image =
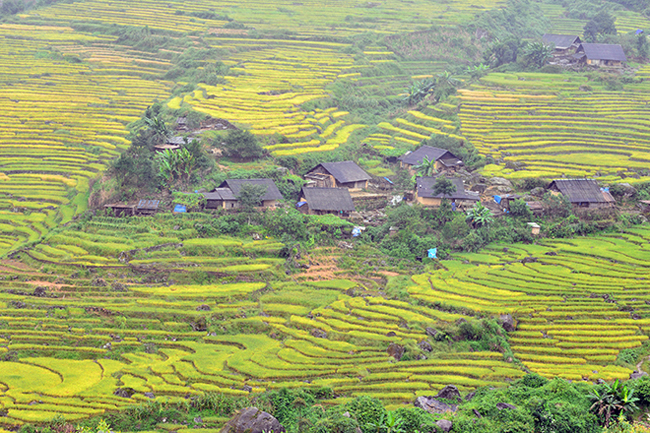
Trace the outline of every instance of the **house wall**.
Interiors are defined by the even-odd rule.
[[[356,182],[342,183],[336,182],[336,187],[343,187],[347,188],[352,189],[356,188],[363,189],[367,188],[368,182],[369,181],[360,181]]]
[[[439,198],[420,197],[416,195],[416,198],[417,202],[418,202],[424,206],[431,207],[440,207],[441,203],[441,199]]]
[[[278,201],[276,200],[267,200],[263,201],[263,207],[266,208],[273,208],[277,207]]]

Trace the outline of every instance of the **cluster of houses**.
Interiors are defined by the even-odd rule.
[[[301,191],[299,200],[295,205],[300,212],[312,215],[332,214],[347,218],[355,209],[355,200],[356,194],[366,189],[372,177],[352,161],[321,163],[304,175],[306,183]],[[433,176],[417,176],[413,200],[426,207],[436,208],[440,206],[443,200],[450,200],[453,210],[466,210],[481,201],[481,193],[467,189],[462,179],[452,175],[463,166],[463,162],[450,151],[429,146],[422,146],[416,150],[405,154],[399,158],[400,166],[412,175],[417,175],[417,168],[426,159],[434,163],[437,173]],[[262,208],[276,208],[283,197],[273,179],[228,179],[211,191],[200,193],[204,199],[204,208],[210,210],[222,209],[233,210],[241,207],[240,199],[242,190],[245,185],[255,185],[263,187],[264,193],[260,198],[258,206]],[[587,179],[563,179],[553,181],[548,188],[552,193],[564,195],[576,208],[600,209],[614,207],[615,201],[608,191],[600,188],[595,180]],[[115,204],[107,205],[115,215],[149,215],[157,211],[160,203],[158,200],[141,200],[136,204]],[[440,176],[446,176],[455,187],[455,192],[445,195],[436,192],[435,184]],[[509,211],[510,202],[523,197],[514,194],[493,197],[505,212]],[[529,206],[535,212],[544,210],[541,202],[530,202]]]
[[[543,34],[542,41],[547,45],[552,45],[554,48],[554,56],[560,63],[571,64],[583,64],[600,67],[621,67],[627,59],[622,47],[618,44],[583,43],[578,35]]]

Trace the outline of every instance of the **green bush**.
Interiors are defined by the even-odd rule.
[[[350,413],[358,422],[363,433],[374,433],[371,427],[368,426],[369,423],[378,423],[386,416],[386,411],[379,399],[366,396],[362,396],[356,398],[347,405],[347,407]]]

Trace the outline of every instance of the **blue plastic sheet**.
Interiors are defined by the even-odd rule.
[[[174,209],[174,212],[177,213],[186,213],[187,211],[186,206],[184,205],[176,205]]]
[[[502,199],[501,196],[495,195],[494,197],[494,201],[499,204],[500,204]]]
[[[433,259],[437,259],[437,248],[433,248],[428,250],[428,257]]]

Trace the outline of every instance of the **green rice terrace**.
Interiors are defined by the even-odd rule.
[[[409,276],[407,272],[363,271],[363,278],[333,264],[331,279],[323,280],[306,271],[285,275],[280,243],[272,239],[245,241],[227,237],[197,238],[195,229],[200,217],[161,217],[128,219],[102,218],[54,232],[41,243],[2,263],[0,334],[0,404],[7,414],[0,422],[6,426],[45,421],[60,413],[71,422],[154,398],[173,402],[208,390],[235,396],[288,387],[329,387],[342,396],[372,395],[395,407],[420,395],[428,395],[451,383],[467,391],[483,386],[498,386],[523,376],[528,371],[575,380],[626,379],[633,370],[615,363],[621,351],[638,348],[649,338],[647,279],[649,228],[634,228],[607,236],[541,242],[537,245],[494,246],[478,254],[459,254],[437,271]],[[519,324],[505,346],[481,347],[478,341],[452,344],[449,339],[434,337],[477,315],[497,315],[511,313]],[[336,249],[315,250],[309,260],[325,264],[344,254]],[[386,350],[393,342],[407,348],[399,363]],[[406,293],[398,301],[385,294],[398,284]],[[119,389],[131,390],[128,394],[115,393]]]

